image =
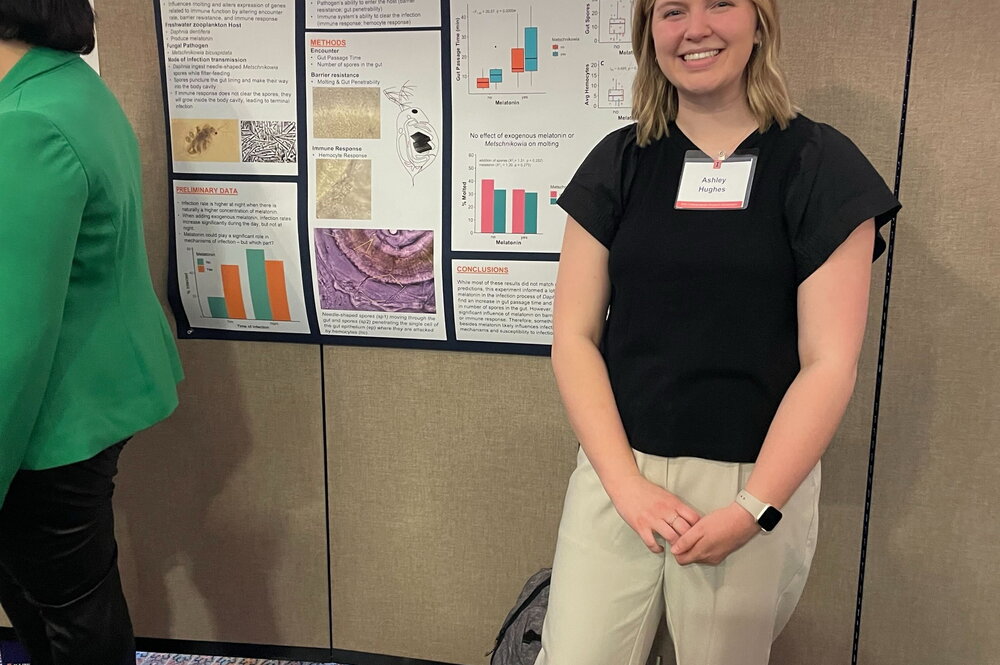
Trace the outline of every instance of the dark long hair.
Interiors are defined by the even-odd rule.
[[[0,0],[0,39],[22,41],[32,45],[84,54],[91,52],[95,47],[94,13],[89,0]]]

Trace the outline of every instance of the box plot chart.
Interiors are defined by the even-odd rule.
[[[459,33],[459,39],[464,42],[466,51],[459,59],[460,66],[464,66],[469,94],[541,94],[539,73],[543,71],[547,63],[540,59],[539,27],[534,22],[531,9],[521,10],[514,8],[467,9],[464,34]]]
[[[632,15],[634,7],[634,0],[600,0],[600,41],[611,43],[631,43]]]
[[[291,319],[284,261],[267,259],[263,249],[246,249],[241,261],[235,261],[230,258],[220,260],[214,252],[197,252],[192,248],[193,285],[204,317],[237,320],[282,321],[290,323]]]
[[[603,61],[598,68],[598,92],[596,100],[598,108],[632,108],[632,86],[635,70],[634,63],[628,62],[623,64],[612,61]]]

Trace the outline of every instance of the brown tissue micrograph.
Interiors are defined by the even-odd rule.
[[[316,179],[316,216],[320,219],[343,220],[370,220],[372,213],[372,169],[371,160],[361,159],[320,159],[315,161]]]
[[[379,139],[381,135],[381,96],[379,87],[318,87],[313,89],[313,130],[315,138],[338,139]]]
[[[212,162],[240,162],[240,136],[239,121],[234,119],[196,119],[176,118],[171,121],[172,154],[175,161]]]

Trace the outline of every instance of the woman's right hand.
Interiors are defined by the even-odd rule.
[[[614,506],[621,517],[639,536],[650,551],[654,553],[661,553],[665,550],[654,537],[658,534],[671,545],[700,519],[700,515],[676,496],[640,475],[634,475],[618,482],[608,492]]]

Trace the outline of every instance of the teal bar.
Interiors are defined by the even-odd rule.
[[[265,255],[264,250],[248,249],[246,251],[248,274],[251,298],[255,320],[272,320],[272,314],[269,297],[265,264]]]
[[[498,189],[494,191],[494,233],[506,233],[506,221],[505,217],[506,209],[506,197],[507,191],[503,189]]]
[[[221,297],[207,297],[212,318],[229,318],[225,298]]]
[[[525,197],[525,234],[537,234],[538,202],[538,193],[530,192],[526,192]]]
[[[526,27],[524,31],[525,41],[525,59],[538,59],[538,27]]]
[[[538,71],[538,27],[527,27],[524,29],[525,47],[525,71]]]

